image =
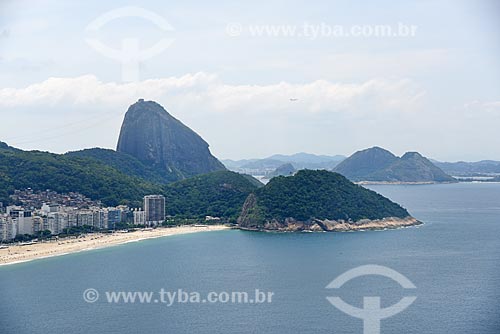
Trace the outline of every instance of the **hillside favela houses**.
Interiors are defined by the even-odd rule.
[[[114,207],[103,207],[99,201],[94,201],[78,193],[59,194],[51,191],[36,192],[28,188],[27,190],[16,190],[11,197],[17,205],[3,206],[0,202],[0,241],[6,242],[25,237],[45,235],[56,235],[74,230],[84,229],[97,230],[115,229],[123,223],[132,222],[136,225],[142,225],[154,227],[162,224],[165,220],[165,198],[161,195],[149,195],[144,197],[143,210],[139,208],[132,209],[125,205],[121,205]]]

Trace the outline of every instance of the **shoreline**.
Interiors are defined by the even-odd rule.
[[[124,233],[120,232],[108,233],[94,233],[84,234],[79,237],[33,243],[28,245],[13,244],[4,249],[0,249],[0,267],[54,257],[116,246],[156,238],[193,233],[237,229],[244,231],[265,232],[276,232],[281,233],[286,232],[303,233],[308,232],[312,233],[325,232],[355,232],[391,230],[418,226],[424,224],[411,216],[404,219],[389,218],[378,220],[366,220],[355,223],[340,222],[327,220],[321,221],[317,220],[314,224],[306,227],[302,222],[295,222],[287,226],[273,226],[273,228],[253,228],[236,226],[216,225],[199,226],[187,225],[167,228],[145,229]],[[321,228],[318,223],[322,224]]]
[[[218,231],[231,229],[231,227],[223,225],[218,225],[196,226],[187,225],[175,227],[141,230],[124,233],[119,232],[109,233],[97,233],[85,234],[77,238],[67,238],[54,241],[40,242],[27,245],[12,244],[5,248],[0,250],[0,267],[52,257],[65,255],[121,245],[129,243],[169,236],[212,231]]]
[[[249,227],[238,227],[240,230],[262,232],[294,232],[303,233],[334,232],[354,232],[391,230],[419,226],[425,224],[413,217],[410,216],[405,218],[388,217],[383,219],[373,220],[365,219],[355,222],[347,222],[342,220],[338,221],[330,220],[321,220],[317,219],[309,223],[290,219],[290,220],[285,223],[271,222],[266,223],[263,228]]]
[[[355,184],[362,185],[428,185],[451,184],[462,183],[458,180],[456,181],[448,181],[444,182],[430,181],[360,181],[354,182]]]

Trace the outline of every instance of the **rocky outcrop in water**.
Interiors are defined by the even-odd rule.
[[[414,226],[422,224],[420,221],[412,217],[401,218],[395,217],[387,217],[387,218],[375,220],[363,219],[355,222],[342,220],[324,220],[314,219],[307,221],[299,221],[292,218],[287,218],[284,222],[280,222],[274,219],[266,222],[265,224],[260,227],[246,227],[240,226],[241,229],[249,230],[264,231],[289,232],[347,232],[352,231],[375,230],[391,229]]]
[[[416,225],[421,224],[406,211],[403,207],[376,193],[351,182],[339,174],[326,171],[315,171],[303,170],[292,176],[286,177],[282,176],[273,178],[267,185],[256,190],[247,197],[238,220],[238,225],[241,229],[271,231],[302,231],[306,232],[321,231],[351,231],[369,229],[382,229]]]

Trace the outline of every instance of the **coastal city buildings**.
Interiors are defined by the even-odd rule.
[[[157,226],[165,221],[165,197],[161,195],[149,195],[144,197],[144,203],[143,205],[145,213],[145,224],[151,226]]]
[[[115,229],[120,223],[133,223],[139,225],[157,226],[163,223],[165,219],[165,198],[161,195],[148,195],[143,198],[143,208],[131,209],[127,206],[121,205],[114,207],[102,207],[101,203],[90,199],[78,193],[59,194],[50,190],[39,192],[28,189],[22,191],[17,189],[10,198],[19,205],[2,206],[0,213],[0,241],[8,241],[24,235],[35,236],[43,232],[57,235],[63,233],[70,228],[90,228],[98,230],[107,229]]]
[[[126,213],[129,209],[125,207],[117,207],[103,208],[95,207],[87,209],[83,209],[61,206],[57,206],[58,211],[48,212],[42,208],[32,211],[28,211],[16,206],[7,206],[7,214],[0,214],[0,240],[3,241],[14,239],[17,235],[36,235],[40,232],[49,230],[52,235],[63,233],[65,229],[73,227],[89,227],[97,229],[113,229],[115,225],[126,220]]]
[[[144,211],[140,209],[135,209],[133,212],[134,225],[145,225],[146,221],[146,218],[145,211]]]
[[[4,241],[14,239],[16,235],[16,226],[13,220],[8,216],[2,215],[4,216],[0,216],[0,241]]]

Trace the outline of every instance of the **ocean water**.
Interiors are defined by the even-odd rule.
[[[381,333],[500,333],[500,184],[406,185],[369,186],[374,190],[400,203],[425,224],[420,227],[386,231],[373,231],[349,233],[292,233],[284,234],[235,231],[224,231],[169,237],[9,266],[0,267],[0,333],[10,334],[35,333],[321,333],[363,333],[363,322],[338,310],[327,301],[326,296],[336,296],[361,309],[365,296],[380,296],[382,307],[388,307],[407,295],[417,296],[415,302],[404,311],[381,321]],[[162,288],[168,291],[198,292],[202,295],[212,291],[220,292],[245,291],[252,295],[255,290],[274,292],[271,303],[236,304],[230,303],[175,303],[169,307],[163,303],[107,303],[105,291],[157,291]],[[387,277],[376,276],[359,277],[348,282],[337,291],[324,288],[335,278],[349,269],[368,264],[386,266],[401,273],[414,283],[416,289],[409,291]],[[95,303],[86,303],[82,293],[89,288],[96,289],[100,295]]]

